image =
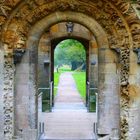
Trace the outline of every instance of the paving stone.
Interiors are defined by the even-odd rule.
[[[55,105],[51,113],[44,113],[40,114],[39,119],[40,121],[45,123],[45,134],[43,135],[42,136],[41,140],[46,140],[50,139],[57,140],[61,139],[62,140],[86,140],[95,139],[95,136],[93,132],[93,123],[96,122],[96,114],[94,113],[88,113],[84,103],[79,93],[78,92],[75,82],[72,76],[72,73],[64,73],[60,75],[60,80],[58,88],[58,93],[55,100]]]

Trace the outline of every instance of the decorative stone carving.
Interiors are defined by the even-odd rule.
[[[7,30],[4,34],[3,41],[5,43],[12,45],[17,43],[18,39],[18,35],[16,34],[17,33],[11,30]]]
[[[129,123],[129,110],[128,112],[130,99],[128,87],[129,83],[128,81],[129,75],[129,60],[130,52],[129,48],[121,48],[120,57],[121,72],[120,83],[121,81],[121,103],[120,101],[121,109],[121,140],[126,140],[128,139]]]
[[[1,31],[2,30],[2,26],[5,22],[6,21],[6,17],[2,16],[0,16],[0,31]],[[1,36],[1,32],[0,32],[0,36]]]
[[[14,49],[14,57],[13,55],[14,60],[14,64],[20,63],[23,55],[24,55],[25,51],[26,50],[20,49]]]
[[[2,0],[0,3],[0,15],[3,15],[7,17],[8,15],[7,16],[7,11],[11,10],[11,8],[7,6],[6,6],[4,2],[6,1],[4,0]]]
[[[121,140],[127,140],[128,138],[129,125],[128,121],[129,123],[129,108],[130,100],[129,91],[129,87],[127,86],[121,86],[121,103],[120,101],[121,109]]]
[[[138,62],[136,63],[140,64],[140,48],[134,48],[133,51],[137,53],[138,57]]]
[[[6,19],[4,16],[0,16],[0,25],[1,27],[4,23]]]
[[[4,71],[4,115],[5,113],[4,122],[4,128],[5,140],[12,140],[12,138],[14,130],[13,118],[14,104],[13,105],[14,99],[13,87],[14,75],[14,69],[11,62],[7,60],[5,60]]]
[[[128,85],[129,71],[129,60],[130,52],[129,48],[121,48],[120,62],[121,64],[121,85],[124,85],[122,86]]]

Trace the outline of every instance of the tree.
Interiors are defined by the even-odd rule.
[[[59,43],[56,48],[55,51],[55,65],[60,65],[64,64],[71,65],[71,69],[74,70],[78,68],[80,66],[85,64],[86,60],[86,54],[84,46],[78,41],[73,39],[67,39],[69,40],[65,40]]]

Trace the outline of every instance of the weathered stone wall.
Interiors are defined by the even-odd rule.
[[[10,140],[14,134],[14,83],[13,85],[14,81],[14,67],[8,59],[5,59],[4,64],[4,69],[3,74],[4,72],[4,80],[3,93],[4,101],[3,99],[4,106],[3,104],[4,120],[4,128],[2,129],[4,134],[4,139],[6,140]]]
[[[29,62],[28,64],[29,58],[29,52],[26,52],[26,53],[23,58],[21,63],[16,65],[15,70],[15,101],[15,125],[16,135],[20,135],[24,129],[26,129],[30,127],[29,114],[29,105],[30,107],[29,100],[29,82]]]
[[[79,22],[84,25],[86,21],[83,15],[87,15],[86,19],[88,19],[87,27],[91,27],[90,29],[95,35],[99,46],[102,46],[101,42],[103,42],[104,42],[104,39],[101,41],[100,36],[103,35],[101,32],[99,36],[99,30],[100,28],[95,22],[91,22],[87,17],[91,17],[97,21],[105,32],[109,40],[110,47],[117,47],[121,48],[120,55],[120,66],[121,72],[120,76],[121,94],[121,129],[121,140],[129,139],[128,132],[129,134],[129,108],[131,97],[129,91],[129,67],[131,70],[129,58],[129,52],[131,47],[135,48],[139,48],[140,42],[140,34],[139,30],[140,24],[138,17],[131,5],[131,1],[119,0],[101,0],[97,1],[85,0],[68,0],[70,1],[62,0],[50,0],[52,1],[41,0],[35,1],[37,0],[24,1],[16,0],[7,2],[7,0],[0,1],[0,30],[2,30],[2,40],[4,44],[3,46],[5,50],[5,56],[11,59],[13,54],[13,48],[26,48],[25,42],[28,37],[29,33],[32,29],[34,24],[40,20],[53,13],[57,11],[56,18],[49,21],[51,23],[55,23],[61,21],[58,10],[62,12],[61,15],[62,15],[68,11],[72,11],[74,16],[76,12],[84,14],[76,17],[78,19],[71,18],[72,21],[76,21],[80,18]],[[10,123],[13,123],[13,105],[11,101],[9,106],[12,108],[7,107],[6,102],[10,99],[8,98],[13,98],[13,87],[12,83],[14,70],[12,62],[6,59],[5,63],[4,80],[4,95],[6,95],[6,99],[4,102],[4,111],[9,113],[5,113],[5,116],[8,118],[5,122],[7,127],[4,128],[5,136],[11,137],[13,129],[13,125]],[[39,30],[41,34],[44,24],[40,24]],[[69,21],[69,17],[63,16],[63,21]],[[32,76],[30,79],[34,78],[33,77],[32,70],[36,67],[31,61],[33,68],[31,71]],[[35,89],[34,84],[30,86]]]
[[[2,50],[0,50],[0,61],[1,59],[0,64],[0,123],[1,121],[0,126],[0,130],[3,130],[4,126],[4,109],[3,111],[4,107],[4,99],[3,92],[3,88],[4,82],[3,84],[4,76],[3,77],[4,69],[4,55]],[[4,135],[3,131],[0,131],[0,139],[3,140],[4,139]]]
[[[130,52],[130,68],[129,83],[130,83],[129,88],[130,97],[129,112],[129,134],[130,140],[137,139],[139,139],[140,137],[140,120],[139,122],[140,116],[140,107],[139,109],[140,103],[140,65],[138,63],[138,58],[137,53],[135,53],[132,49]]]
[[[99,88],[98,87],[98,51],[99,49],[96,41],[94,37],[91,41],[90,39],[89,48],[89,79],[91,87]]]
[[[120,93],[119,88],[119,75],[120,77],[118,66],[118,61],[117,57],[114,52],[107,48],[101,47],[103,48],[99,48],[98,53],[99,51],[99,66],[98,71],[99,79],[98,77],[99,99],[99,104],[98,102],[99,108],[99,113],[98,117],[99,123],[98,133],[101,134],[111,134],[112,129],[114,128],[119,129],[119,127],[120,117],[119,119],[120,113],[119,109],[120,105],[119,98],[120,98],[119,93]]]

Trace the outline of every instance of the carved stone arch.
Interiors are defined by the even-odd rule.
[[[56,11],[66,11],[68,10],[83,13],[90,16],[90,17],[94,17],[107,33],[108,37],[107,37],[111,48],[115,48],[119,46],[121,54],[120,60],[121,64],[121,95],[122,99],[121,103],[122,116],[121,129],[123,130],[122,139],[124,139],[129,136],[125,135],[128,131],[128,107],[130,99],[128,88],[129,80],[128,82],[129,76],[129,57],[130,49],[134,44],[136,48],[139,48],[139,42],[140,32],[137,32],[139,28],[140,24],[139,20],[134,11],[131,5],[130,1],[126,2],[123,0],[101,0],[94,2],[95,1],[85,0],[68,1],[62,0],[42,1],[32,1],[34,0],[24,2],[19,5],[19,7],[16,5],[20,2],[18,0],[14,3],[12,2],[7,4],[5,0],[2,4],[8,6],[3,14],[3,11],[0,18],[2,21],[0,27],[2,24],[3,34],[2,36],[3,40],[3,46],[5,50],[5,57],[8,59],[5,59],[5,75],[8,75],[9,79],[5,77],[5,81],[13,79],[13,75],[14,71],[13,65],[11,63],[13,52],[13,48],[21,48],[25,49],[26,47],[25,43],[29,32],[34,24],[39,20],[38,17],[44,18],[46,16]],[[11,84],[8,93],[10,93],[10,97],[12,97],[12,86]],[[41,5],[43,10],[42,3],[49,6],[44,7],[44,11],[41,11]],[[10,20],[6,24],[6,20],[11,13]],[[8,35],[14,37],[9,39]],[[3,27],[3,25],[4,23],[7,26]],[[13,9],[17,6],[16,10]],[[12,9],[13,13],[11,15]],[[33,19],[33,22],[30,21]],[[9,5],[11,8],[10,10]],[[34,10],[37,9],[39,10]],[[3,91],[6,92],[8,91]]]
[[[85,34],[83,35],[79,33],[75,32],[73,32],[72,35],[69,36],[71,38],[76,38],[90,40],[91,38],[92,37],[87,34],[86,36]],[[50,40],[52,40],[56,38],[59,38],[68,37],[68,34],[69,33],[55,33],[51,35]]]
[[[7,22],[11,24],[12,24],[12,27],[15,26],[16,29],[17,27],[17,32],[22,35],[21,38],[22,41],[24,35],[26,39],[26,36],[32,25],[37,21],[55,11],[64,11],[68,9],[74,11],[83,13],[83,12],[90,16],[95,18],[104,28],[107,32],[109,34],[111,34],[111,37],[114,33],[114,38],[118,34],[120,35],[122,28],[127,32],[127,30],[125,26],[127,26],[122,22],[125,20],[122,20],[122,16],[120,16],[119,11],[118,11],[114,8],[110,2],[104,1],[106,2],[102,1],[98,2],[99,3],[90,2],[90,5],[86,5],[87,1],[82,0],[84,1],[80,2],[79,0],[73,1],[58,0],[59,1],[55,1],[47,2],[49,1],[44,1],[43,4],[39,2],[41,4],[35,5],[38,3],[31,1],[26,3],[24,2],[22,6],[21,5],[20,10],[15,10],[19,12],[18,13],[14,12],[11,22]],[[104,9],[101,12],[100,8],[102,7]],[[18,43],[18,47],[20,47],[20,43]],[[118,21],[116,24],[116,19],[118,19]],[[112,19],[112,18],[117,18],[113,20]],[[122,27],[121,28],[120,28],[117,27],[120,26]],[[62,3],[60,4],[58,6],[58,3]],[[105,4],[104,8],[103,6],[103,4]],[[119,32],[117,33],[116,31],[118,30]],[[15,23],[18,25],[14,25]],[[17,47],[16,45],[15,43],[15,47]],[[10,28],[7,28],[8,29],[10,30]],[[8,27],[10,25],[6,26]],[[111,15],[114,14],[116,15]],[[107,23],[105,22],[108,21]]]
[[[113,105],[112,104],[113,102],[110,103],[110,108],[104,108],[104,107],[101,102],[99,106],[99,111],[100,109],[99,116],[99,130],[98,130],[100,134],[110,134],[111,132],[112,127],[119,128],[119,108],[116,107],[119,103],[118,94],[117,94],[119,91],[115,89],[117,89],[118,83],[117,76],[115,75],[116,71],[116,67],[114,61],[116,60],[116,56],[114,56],[114,54],[109,48],[109,46],[106,34],[99,24],[94,20],[88,16],[85,15],[81,13],[71,12],[64,12],[66,13],[61,12],[57,12],[52,14],[51,14],[38,22],[35,24],[30,32],[29,37],[26,44],[27,46],[25,57],[29,58],[29,76],[30,74],[29,81],[30,85],[31,83],[30,89],[27,93],[31,93],[32,90],[32,95],[29,96],[37,95],[36,94],[36,83],[33,81],[36,71],[37,50],[39,41],[44,31],[53,25],[60,22],[66,21],[70,21],[78,23],[86,27],[92,32],[96,39],[97,43],[99,47],[99,53],[100,57],[102,54],[102,58],[99,61],[99,67],[100,71],[99,72],[103,79],[105,79],[110,76],[108,75],[111,73],[102,73],[102,71],[108,71],[108,68],[103,65],[105,63],[109,63],[108,67],[113,66],[115,70],[112,70],[112,75],[116,80],[114,85],[116,85],[111,89],[113,90],[114,89],[117,93],[113,93],[115,94],[113,95],[115,99],[116,109],[112,109],[112,111],[115,111],[115,114],[113,113],[116,117],[116,119],[112,120],[112,126],[110,126],[110,119],[114,116],[110,116],[110,118],[105,117],[104,117],[106,113],[110,110]],[[102,93],[100,97],[104,100],[104,103],[109,101],[109,97],[113,92],[108,94],[108,90],[109,86],[103,86],[102,80],[100,81],[99,79],[99,92]],[[112,55],[112,59],[109,55],[108,54]],[[108,95],[105,95],[106,92]],[[106,98],[102,97],[106,96]],[[86,19],[88,20],[83,20]],[[107,82],[106,85],[108,84]],[[104,91],[105,93],[102,92]],[[28,107],[31,108],[33,107]],[[33,114],[36,112],[32,113]]]

